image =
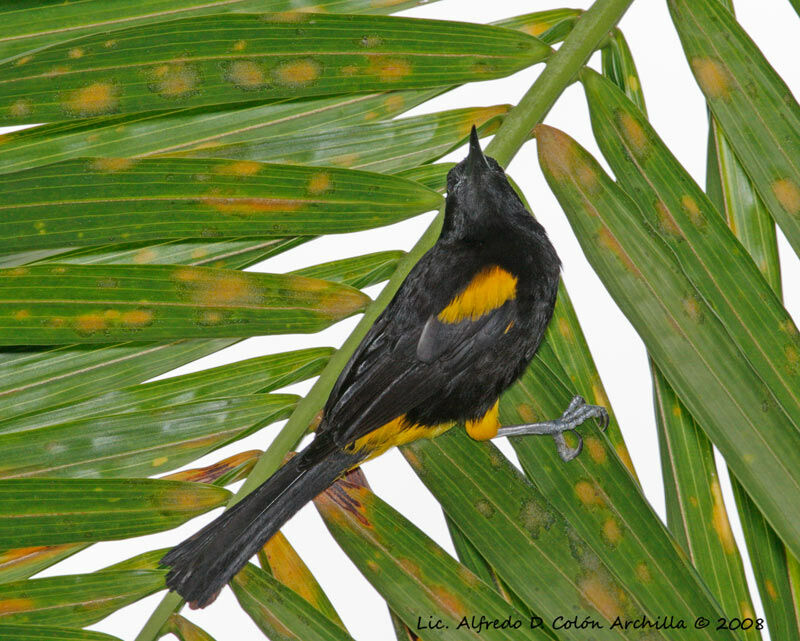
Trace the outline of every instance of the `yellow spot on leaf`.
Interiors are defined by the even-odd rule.
[[[318,79],[321,71],[321,67],[319,63],[310,58],[297,60],[283,63],[274,69],[273,73],[276,80],[282,84],[296,87],[305,86],[312,83]]]
[[[766,591],[768,595],[771,600],[776,601],[779,596],[776,588],[774,582],[770,579],[765,579],[764,585]]]
[[[654,205],[657,219],[657,223],[660,231],[675,237],[682,237],[683,235],[680,228],[672,214],[662,200],[657,200]]]
[[[79,47],[75,47],[70,49],[67,56],[71,59],[76,59],[81,58],[84,54],[83,49]]]
[[[341,68],[342,75],[347,76],[352,76],[358,73],[359,70],[357,66],[352,64],[350,65],[346,65]]]
[[[381,115],[376,111],[370,111],[364,114],[364,120],[368,122],[371,121],[376,120]]]
[[[607,228],[603,227],[597,234],[597,240],[598,244],[607,250],[617,258],[629,272],[638,273],[638,270],[630,257],[616,238]]]
[[[34,599],[30,598],[8,598],[0,600],[0,616],[31,611],[36,609],[36,604]]]
[[[252,176],[258,173],[261,168],[261,163],[250,161],[238,161],[227,164],[221,165],[216,168],[216,173],[223,175],[244,176]]]
[[[652,577],[648,567],[646,563],[642,562],[636,565],[635,572],[637,577],[640,581],[644,583],[648,583],[652,581]]]
[[[506,302],[515,298],[518,279],[508,271],[494,265],[485,268],[475,276],[470,282],[436,317],[441,321],[447,323],[457,323],[465,319],[474,320],[500,307]]]
[[[681,206],[688,214],[693,224],[697,227],[701,227],[705,225],[705,219],[704,219],[697,203],[695,199],[689,195],[687,193],[681,197]]]
[[[679,418],[683,415],[683,411],[681,406],[677,403],[675,403],[672,408],[672,413],[675,418]]]
[[[441,608],[455,620],[459,620],[469,614],[465,606],[456,595],[445,587],[434,584],[430,586],[431,593],[433,598]]]
[[[201,259],[207,256],[209,251],[203,248],[195,248],[191,253],[191,257],[194,259]]]
[[[133,258],[134,262],[137,264],[148,264],[153,262],[157,257],[157,253],[153,249],[149,248],[144,248],[138,251],[137,251]]]
[[[114,310],[111,309],[104,311],[103,316],[107,321],[115,322],[119,320],[121,316],[121,312]]]
[[[118,42],[114,39],[108,39],[110,40],[106,40],[103,44],[104,48],[112,48],[116,47],[117,43]]]
[[[527,404],[521,403],[516,408],[517,412],[521,418],[524,422],[529,423],[537,422],[537,417],[536,413],[531,406]]]
[[[771,185],[772,192],[784,210],[792,214],[796,214],[800,213],[800,190],[796,184],[791,180],[787,178],[774,181]]]
[[[622,533],[620,529],[619,524],[614,518],[608,518],[603,525],[603,536],[607,542],[613,545],[618,544],[622,538]]]
[[[109,82],[96,82],[83,88],[69,92],[62,104],[66,112],[74,116],[92,116],[111,112],[116,108],[119,102],[116,88]]]
[[[638,91],[639,87],[639,81],[636,75],[629,75],[627,78],[627,82],[628,86],[631,91]]]
[[[248,60],[241,60],[232,62],[226,74],[226,79],[238,87],[245,90],[254,90],[262,88],[266,85],[266,79],[262,68],[255,62]]]
[[[711,99],[728,98],[732,87],[732,82],[728,70],[719,62],[713,59],[705,57],[695,57],[690,62],[698,83],[703,91]]]
[[[239,52],[245,50],[247,46],[247,42],[244,40],[238,40],[234,43],[233,48],[233,50]]]
[[[104,172],[117,172],[126,170],[133,166],[134,161],[128,158],[96,158],[91,165],[92,169]]]
[[[21,66],[25,64],[26,64],[32,60],[33,56],[27,55],[20,58],[15,61],[15,66]]]
[[[636,477],[636,471],[627,449],[623,443],[615,445],[615,451],[618,457],[634,477]]]
[[[646,132],[642,126],[629,112],[621,110],[617,112],[617,118],[623,135],[629,146],[637,157],[640,157],[648,151],[649,141]]]
[[[88,334],[100,331],[106,328],[106,321],[100,313],[88,313],[77,317],[75,323],[76,328],[79,332]]]
[[[584,444],[590,456],[595,463],[602,464],[606,462],[607,456],[605,448],[600,439],[594,436],[588,436],[584,438]]]
[[[30,311],[25,309],[20,309],[14,313],[14,318],[19,321],[23,321],[29,319],[31,315]]]
[[[385,98],[384,103],[385,107],[391,112],[395,112],[400,110],[404,107],[405,99],[402,94],[396,93],[391,93]]]
[[[308,192],[313,195],[318,195],[328,190],[331,185],[330,174],[326,172],[315,173],[310,179],[308,186]]]
[[[382,82],[393,82],[398,81],[406,77],[412,73],[412,68],[410,63],[407,59],[395,57],[375,56],[370,61],[367,71],[367,74],[377,76]]]
[[[184,98],[196,92],[199,79],[199,75],[194,67],[182,62],[163,64],[156,67],[150,72],[150,82],[149,89],[166,98]]]
[[[737,550],[736,545],[727,515],[723,500],[722,492],[718,481],[714,480],[711,484],[711,491],[713,500],[712,515],[712,525],[719,539],[723,549],[726,554],[732,554]]]
[[[302,208],[304,205],[303,201],[273,198],[227,198],[209,197],[202,199],[202,203],[222,213],[238,215],[245,215],[272,212],[286,212],[295,211]]]
[[[587,506],[605,506],[606,502],[599,490],[595,485],[587,481],[578,481],[574,487],[575,491],[580,501]]]
[[[496,436],[500,426],[499,419],[499,400],[480,418],[466,421],[466,430],[470,437],[476,440],[488,440]]]
[[[125,325],[132,327],[139,327],[151,324],[153,320],[153,312],[146,309],[136,309],[138,310],[133,310],[122,313],[121,320]]]
[[[696,296],[689,296],[682,301],[684,312],[694,322],[701,322],[703,319],[703,310],[701,301]]]
[[[581,592],[588,602],[609,621],[613,621],[618,616],[622,617],[623,611],[618,599],[610,586],[596,575],[591,575],[580,580],[578,585]]]
[[[31,111],[31,106],[29,101],[24,99],[20,99],[11,104],[9,108],[10,115],[16,118],[20,118],[25,117],[29,115]]]
[[[169,461],[168,457],[159,457],[152,460],[152,467],[159,467],[163,465]]]
[[[524,25],[521,30],[524,32],[536,37],[540,36],[542,34],[553,26],[550,21],[542,20],[538,20],[538,21]]]

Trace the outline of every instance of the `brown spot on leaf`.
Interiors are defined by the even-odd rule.
[[[247,42],[244,40],[239,39],[235,42],[232,47],[234,51],[239,52],[245,50],[247,46]]]
[[[255,90],[260,89],[266,86],[266,78],[262,67],[256,62],[249,60],[240,60],[232,62],[226,73],[226,79],[241,89],[248,90]]]
[[[149,74],[150,80],[149,89],[157,93],[163,97],[171,99],[187,97],[197,92],[197,88],[199,81],[199,74],[194,67],[183,62],[158,65]]]
[[[132,159],[126,158],[97,158],[92,161],[91,166],[93,170],[111,173],[127,170],[133,166],[134,162]]]
[[[395,112],[400,110],[404,107],[405,103],[405,99],[402,94],[396,93],[391,93],[384,99],[384,104],[389,112]]]
[[[30,311],[26,309],[21,309],[16,311],[13,316],[15,320],[22,321],[29,319],[31,315]]]
[[[8,598],[6,599],[0,599],[0,617],[11,614],[19,614],[19,613],[32,611],[36,609],[36,603],[34,599],[30,598]]]
[[[694,323],[701,323],[704,319],[704,314],[703,305],[697,296],[690,295],[683,299],[682,304],[685,313]]]
[[[406,77],[412,73],[412,68],[410,62],[406,59],[398,57],[384,56],[374,56],[370,60],[367,70],[367,74],[377,76],[382,82],[396,82]]]
[[[581,502],[586,506],[597,506],[604,507],[606,506],[606,502],[599,489],[596,485],[587,481],[578,481],[574,487],[576,494]]]
[[[709,98],[716,99],[720,98],[725,99],[729,97],[732,86],[732,79],[727,69],[719,61],[706,57],[694,57],[690,62],[698,83],[703,91]]]
[[[791,214],[796,214],[800,213],[800,190],[796,184],[788,178],[777,180],[771,184],[771,189],[774,195],[783,209]]]
[[[635,568],[635,572],[637,577],[640,581],[644,583],[648,583],[652,581],[652,577],[648,567],[645,562],[640,562]]]
[[[608,228],[604,227],[597,232],[596,237],[598,244],[607,250],[618,259],[619,262],[624,266],[626,270],[632,273],[638,274],[638,270],[630,257],[616,238]]]
[[[674,237],[680,238],[684,237],[680,228],[672,214],[664,203],[659,198],[654,205],[658,227],[660,231]]]
[[[578,584],[581,592],[588,602],[609,621],[613,621],[618,616],[623,616],[623,609],[611,585],[604,581],[597,575],[592,574],[581,579]]]
[[[705,226],[706,222],[695,199],[691,196],[686,194],[681,197],[681,206],[689,216],[691,221],[696,227],[700,228]]]
[[[315,174],[310,178],[308,186],[308,192],[313,195],[318,195],[328,190],[331,185],[330,174],[326,172],[320,172]]]
[[[770,579],[765,579],[764,584],[766,593],[767,593],[770,599],[774,601],[778,600],[779,596],[776,588],[774,582]]]
[[[622,134],[629,147],[637,157],[642,157],[648,152],[650,144],[646,133],[642,125],[628,111],[619,110],[616,115]]]
[[[602,464],[606,462],[607,458],[606,450],[604,445],[599,438],[592,436],[588,436],[584,438],[584,444],[592,460],[598,464]]]
[[[105,318],[100,313],[89,313],[78,316],[75,320],[75,326],[78,332],[85,334],[89,334],[104,330],[107,327]]]
[[[253,161],[237,161],[217,166],[216,173],[222,175],[243,176],[252,176],[257,174],[261,168],[261,163]]]
[[[297,211],[305,206],[304,201],[278,198],[225,198],[212,196],[204,198],[200,202],[222,213],[237,215],[246,215],[269,212],[286,212]]]
[[[121,313],[121,322],[130,327],[140,327],[150,325],[153,320],[153,311],[146,309],[138,309]]]
[[[603,524],[602,530],[604,539],[610,544],[615,545],[621,541],[622,537],[622,532],[616,519],[612,518],[608,518]]]
[[[308,85],[314,82],[319,78],[321,71],[321,65],[311,58],[306,58],[283,63],[274,69],[273,74],[276,80],[280,83],[289,86],[296,87],[300,87]]]
[[[84,56],[84,50],[79,47],[73,47],[68,52],[68,57],[71,59],[78,59]]]
[[[62,103],[63,108],[69,115],[85,117],[104,114],[114,111],[119,103],[118,92],[115,86],[109,82],[96,82],[84,87],[67,93]]]

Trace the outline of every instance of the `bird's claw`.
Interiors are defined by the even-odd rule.
[[[596,418],[599,423],[601,430],[605,430],[609,423],[609,414],[604,407],[596,405],[587,405],[582,396],[576,395],[571,401],[559,420],[564,429],[553,435],[559,456],[566,462],[570,461],[579,455],[583,446],[582,436],[574,429],[589,418]],[[564,434],[567,430],[575,433],[578,439],[578,445],[573,448],[567,445]]]

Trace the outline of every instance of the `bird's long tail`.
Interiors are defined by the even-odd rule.
[[[313,445],[292,458],[252,493],[195,534],[174,548],[161,559],[161,565],[170,567],[166,580],[167,586],[175,591],[193,607],[204,607],[213,601],[224,586],[271,537],[304,505],[330,486],[341,474],[358,463],[358,458],[339,449],[322,453]]]

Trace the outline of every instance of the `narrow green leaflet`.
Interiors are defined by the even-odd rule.
[[[10,4],[0,9],[0,58],[5,58],[55,43],[93,33],[104,32],[115,29],[197,15],[252,11],[276,12],[293,11],[353,13],[389,13],[421,4],[419,0],[320,0],[142,0],[132,3],[127,0],[106,0],[99,2],[73,4],[53,3],[46,0],[32,0],[23,7],[19,3]]]
[[[231,493],[221,488],[193,483],[146,479],[62,479],[57,483],[44,479],[13,479],[0,481],[0,549],[121,539],[170,529],[196,516],[223,504],[230,498]]]
[[[222,397],[267,392],[318,375],[334,350],[330,348],[312,348],[304,350],[273,354],[240,361],[192,373],[117,389],[49,411],[21,417],[12,417],[0,423],[0,434],[40,428],[77,419],[136,412],[158,411],[164,407]]]
[[[168,343],[129,343],[106,345],[73,345],[37,348],[0,348],[0,416],[13,417],[36,412],[100,394],[107,390],[138,383],[186,364],[235,343],[238,339],[194,340],[179,339]]]
[[[554,9],[539,11],[497,21],[492,24],[499,26],[520,30],[538,38],[543,42],[549,45],[555,44],[563,40],[570,31],[577,20],[584,13],[581,9]]]
[[[710,119],[707,176],[707,192],[719,211],[724,213],[728,224],[748,251],[776,294],[781,298],[781,281],[775,224],[735,155],[713,115]],[[793,587],[789,563],[796,563],[755,504],[735,478],[731,477],[732,488],[737,505],[751,563],[772,638],[800,638],[800,596]]]
[[[185,149],[200,149],[246,141],[252,142],[294,132],[311,132],[386,119],[411,108],[440,93],[441,89],[429,89],[324,97],[315,97],[253,105],[248,103],[237,108],[205,107],[100,117],[44,125],[10,133],[0,136],[0,172],[15,171],[78,157],[124,157],[145,156]]]
[[[398,172],[397,175],[417,182],[433,190],[443,192],[446,184],[446,175],[456,163],[438,163],[421,166],[411,169]]]
[[[126,571],[71,575],[43,578],[0,584],[0,623],[47,624],[80,627],[91,625],[119,609],[144,597],[163,589],[166,570],[132,570]]]
[[[0,318],[0,344],[27,345],[85,342],[113,342],[127,339],[146,340],[166,340],[179,337],[199,337],[248,336],[273,333],[314,332],[362,310],[370,299],[354,288],[321,280],[289,275],[255,273],[197,267],[149,266],[92,266],[58,265],[0,270],[0,297],[4,310]]]
[[[111,114],[305,96],[447,86],[464,82],[502,77],[546,59],[551,49],[538,39],[512,30],[486,25],[394,17],[295,13],[291,14],[230,14],[181,19],[91,36],[48,47],[0,65],[0,111],[8,124],[44,122]]]
[[[17,256],[21,256],[28,252],[6,255],[8,259],[1,267],[14,267],[26,264],[66,263],[71,264],[178,264],[233,269],[244,269],[302,244],[313,238],[313,235],[285,238],[249,239],[236,239],[213,242],[200,239],[170,240],[155,242],[123,243],[115,245],[87,246],[63,251],[53,250],[53,255],[32,261],[26,260],[13,260]]]
[[[6,641],[121,641],[117,638],[104,633],[78,629],[49,626],[6,624],[0,623],[0,637]]]
[[[584,72],[582,76],[597,142],[624,189],[636,199],[645,218],[673,251],[689,279],[722,322],[727,331],[778,402],[795,429],[800,433],[800,335],[793,321],[747,252],[733,234],[708,198],[661,141],[640,111],[610,82],[593,72]]]
[[[510,106],[499,105],[488,107],[464,108],[413,117],[307,133],[293,133],[255,142],[248,142],[179,153],[180,156],[211,157],[325,166],[338,166],[387,173],[393,173],[435,160],[448,153],[465,141],[473,124],[481,129],[481,135],[492,134]]]
[[[494,445],[472,441],[462,429],[455,428],[433,440],[419,440],[402,448],[403,453],[424,484],[433,492],[443,509],[507,585],[526,605],[528,609],[542,617],[548,625],[568,610],[569,617],[590,618],[603,624],[605,628],[590,630],[596,640],[639,638],[639,632],[610,627],[616,618],[638,618],[644,614],[638,595],[617,581],[611,570],[582,537],[530,482],[507,461]],[[569,640],[585,640],[587,632],[573,628],[558,629],[558,638]],[[711,639],[708,633],[685,631],[684,639]],[[651,631],[654,639],[667,639],[662,632]]]
[[[711,443],[657,369],[654,369],[654,399],[665,488],[668,526],[720,603],[721,611],[726,617],[755,618],[739,550],[733,535],[723,498]],[[740,632],[745,639],[761,639],[760,633],[754,628]]]
[[[755,44],[738,24],[730,11],[717,0],[669,0],[668,5],[690,66],[714,116],[719,123],[735,153],[773,217],[796,252],[800,252],[800,113],[800,108],[790,90],[768,62]]]
[[[497,640],[528,639],[550,639],[541,628],[531,629],[529,617],[516,610],[470,570],[456,561],[405,518],[359,483],[349,479],[339,481],[315,500],[315,504],[337,542],[365,576],[387,601],[390,607],[407,625],[424,639],[488,639]],[[468,624],[473,616],[477,618],[520,621],[518,628],[476,630]],[[447,629],[419,630],[418,621],[426,622],[430,620],[442,620]]]
[[[334,607],[314,576],[280,530],[258,551],[258,559],[262,569],[269,573],[276,579],[302,597],[321,613],[344,629],[345,627]]]
[[[644,98],[640,85],[639,77],[634,60],[623,34],[619,29],[615,29],[610,36],[608,43],[601,51],[602,74],[626,93],[626,95],[644,114],[645,110]]]
[[[187,619],[177,614],[173,614],[169,619],[164,629],[165,631],[174,635],[181,641],[216,641],[208,633]]]
[[[684,555],[676,550],[674,543],[621,459],[616,456],[614,446],[596,429],[585,423],[581,428],[585,452],[569,465],[565,465],[556,452],[551,439],[535,438],[515,438],[511,442],[527,475],[555,508],[562,513],[589,549],[601,559],[617,583],[629,594],[634,594],[642,613],[654,621],[667,612],[689,621],[718,612],[722,614]],[[561,381],[569,380],[549,346],[543,344],[535,360],[517,384],[502,397],[500,408],[501,423],[511,425],[531,421],[547,420],[562,413],[573,394]],[[661,637],[680,641],[685,638],[686,630],[665,628],[660,633]],[[625,606],[624,600],[613,605],[621,617]]]
[[[74,160],[0,176],[0,210],[4,216],[0,228],[0,248],[11,250],[78,245],[92,245],[160,239],[206,238],[210,240],[226,237],[307,235],[355,231],[391,223],[440,207],[441,196],[404,178],[342,169],[305,167],[210,159],[145,159],[139,160],[98,158]]]
[[[86,544],[65,544],[50,546],[30,546],[10,549],[0,552],[0,583],[5,583],[25,579],[86,548]]]
[[[390,250],[334,261],[296,270],[292,273],[297,275],[337,282],[361,289],[387,280],[394,272],[400,260],[405,256],[405,252],[398,250]]]
[[[618,304],[640,334],[656,364],[693,415],[722,452],[733,471],[790,548],[800,551],[800,516],[795,505],[788,505],[783,497],[795,494],[800,487],[800,433],[788,426],[786,416],[777,406],[763,403],[765,387],[681,269],[668,247],[643,223],[643,216],[631,199],[612,182],[590,155],[564,134],[543,125],[537,129],[541,165],[549,183],[568,216],[588,258]]]
[[[235,576],[230,585],[240,605],[262,631],[273,641],[283,641],[346,641],[351,639],[344,629],[318,611],[314,606],[266,572],[249,563]]]
[[[0,470],[0,478],[65,477],[82,477],[103,478],[147,476],[177,468],[222,446],[240,439],[271,423],[288,418],[295,406],[298,396],[283,394],[257,394],[249,396],[226,398],[168,406],[158,409],[84,419],[0,435],[0,451],[4,452]]]

